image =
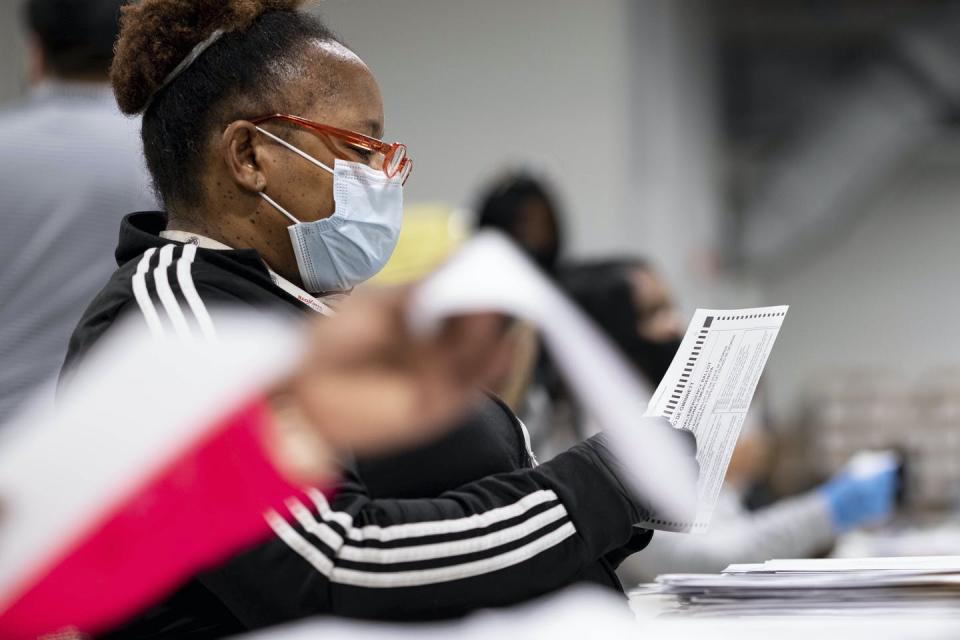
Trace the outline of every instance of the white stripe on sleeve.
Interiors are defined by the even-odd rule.
[[[286,505],[304,529],[319,539],[336,553],[337,557],[351,561],[379,564],[388,564],[425,561],[487,551],[521,539],[545,527],[566,517],[567,513],[564,507],[560,504],[508,528],[461,540],[385,549],[345,545],[343,539],[327,524],[316,521],[308,509],[295,499],[291,499]]]
[[[169,283],[167,271],[173,261],[173,253],[177,245],[173,244],[167,244],[161,248],[159,255],[159,262],[154,271],[154,281],[158,295],[179,339],[188,340],[193,337],[188,323]]]
[[[336,583],[369,588],[388,588],[411,587],[452,581],[476,576],[506,568],[523,562],[557,545],[576,533],[575,526],[570,522],[520,547],[492,557],[449,566],[418,570],[410,570],[395,572],[373,572],[336,567],[332,560],[305,539],[275,512],[270,512],[264,515],[270,525],[281,539],[331,581]]]
[[[307,490],[307,494],[314,502],[323,520],[337,523],[345,529],[348,539],[354,541],[375,540],[385,542],[432,535],[440,535],[487,528],[497,523],[522,515],[531,509],[543,503],[560,500],[553,490],[541,489],[525,496],[514,503],[485,512],[456,519],[429,521],[394,525],[383,527],[372,525],[357,528],[353,526],[353,519],[349,514],[332,510],[324,495],[320,491],[311,488]]]
[[[152,335],[158,336],[164,333],[163,327],[149,294],[146,283],[146,274],[149,268],[149,263],[156,250],[155,248],[150,248],[142,256],[132,280],[132,287],[135,298]]]
[[[213,322],[206,308],[195,287],[192,276],[192,266],[198,246],[189,243],[184,245],[183,253],[177,262],[177,276],[181,290],[199,325],[204,338],[209,341],[215,340],[216,334]]]

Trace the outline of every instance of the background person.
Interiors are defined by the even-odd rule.
[[[516,242],[533,261],[547,273],[553,275],[562,259],[565,248],[563,222],[556,200],[545,183],[531,174],[520,172],[510,172],[495,181],[482,192],[477,204],[475,225],[478,230],[495,229],[504,233]]]
[[[525,171],[508,171],[483,188],[477,200],[474,223],[475,231],[496,230],[508,236],[541,270],[552,278],[556,277],[565,251],[565,234],[562,216],[550,187],[540,178]],[[518,345],[513,364],[505,378],[494,387],[507,404],[521,416],[530,429],[530,435],[535,448],[540,444],[550,427],[539,422],[551,397],[561,385],[555,369],[547,354],[543,352],[537,332],[528,325],[519,322],[514,329],[515,339]]]
[[[117,225],[123,213],[156,207],[142,159],[136,120],[127,119],[119,113],[107,79],[123,0],[31,0],[23,4],[23,16],[28,38],[30,91],[26,99],[0,111],[0,208],[3,230],[0,236],[0,351],[0,425],[37,386],[53,378],[62,362],[67,339],[83,308],[115,267],[111,256]]]

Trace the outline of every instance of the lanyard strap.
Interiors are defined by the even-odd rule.
[[[296,299],[308,307],[315,312],[328,316],[332,316],[335,312],[333,308],[316,297],[308,293],[274,272],[268,268],[269,274],[275,285],[292,297]]]
[[[335,311],[330,305],[303,290],[267,267],[270,278],[277,287],[315,312],[328,316],[334,315]],[[193,244],[201,248],[215,250],[233,250],[231,247],[213,239],[195,233],[177,230],[165,230],[160,232],[159,237],[187,244]]]

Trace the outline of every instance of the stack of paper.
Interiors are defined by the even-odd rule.
[[[636,595],[660,597],[662,610],[669,615],[698,616],[778,616],[793,615],[838,616],[910,615],[960,616],[960,556],[933,556],[929,557],[796,560],[773,560],[761,564],[731,565],[721,574],[670,574],[657,577],[657,583]]]

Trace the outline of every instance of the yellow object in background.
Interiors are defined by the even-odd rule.
[[[377,285],[401,285],[420,279],[435,268],[464,242],[469,234],[466,212],[443,203],[424,203],[406,207],[397,247],[385,267],[368,282]]]

